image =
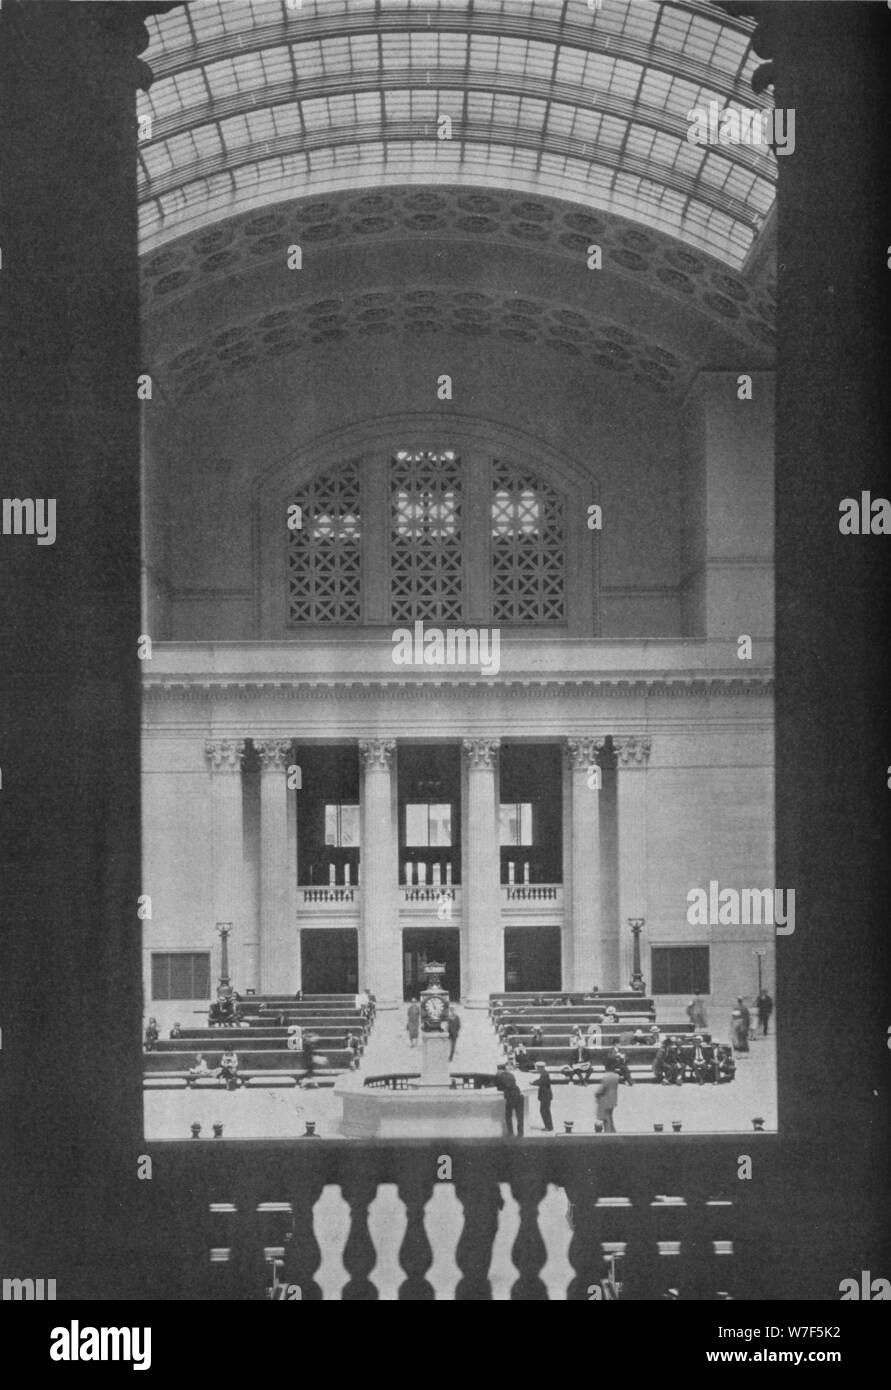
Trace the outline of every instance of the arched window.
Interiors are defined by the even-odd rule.
[[[390,616],[394,621],[435,620],[461,620],[464,606],[464,543],[462,517],[463,487],[462,464],[456,453],[449,451],[439,453],[399,451],[392,456],[390,467]]]
[[[493,621],[507,623],[535,623],[562,622],[566,616],[565,569],[565,530],[563,501],[560,495],[530,472],[497,459],[492,465],[492,495],[491,504]]]
[[[362,523],[361,478],[358,463],[349,462],[315,477],[293,495],[292,501],[300,507],[300,527],[289,532],[288,551],[288,614],[290,623],[362,623]]]

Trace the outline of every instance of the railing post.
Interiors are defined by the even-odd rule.
[[[405,1157],[398,1179],[397,1191],[406,1208],[407,1226],[399,1252],[399,1262],[407,1277],[398,1290],[399,1301],[434,1301],[435,1290],[425,1276],[433,1262],[433,1253],[424,1223],[424,1213],[434,1185],[434,1169],[431,1163],[426,1173],[419,1165],[419,1156],[411,1150]]]
[[[538,1208],[547,1191],[547,1183],[541,1175],[541,1159],[547,1156],[548,1146],[540,1146],[539,1153],[534,1149],[518,1149],[514,1155],[513,1172],[510,1182],[511,1190],[518,1203],[520,1211],[520,1227],[510,1254],[520,1275],[511,1288],[511,1301],[548,1301],[548,1291],[539,1273],[547,1260],[547,1249],[538,1224]]]
[[[493,1246],[498,1227],[500,1213],[504,1205],[498,1181],[492,1177],[492,1165],[487,1154],[476,1155],[468,1152],[455,1165],[454,1186],[464,1211],[463,1229],[457,1245],[455,1259],[463,1275],[455,1289],[455,1301],[492,1301],[492,1292],[489,1276]]]
[[[377,1192],[378,1180],[375,1169],[371,1166],[371,1153],[352,1152],[345,1161],[341,1184],[342,1193],[350,1208],[350,1232],[343,1251],[343,1264],[350,1277],[342,1292],[342,1301],[376,1301],[379,1296],[378,1290],[368,1277],[376,1263],[376,1253],[368,1228],[368,1209]]]

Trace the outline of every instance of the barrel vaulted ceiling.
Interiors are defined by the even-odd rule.
[[[195,0],[149,21],[148,61],[156,79],[138,107],[151,124],[139,147],[140,224],[145,317],[163,316],[151,355],[188,395],[237,365],[347,336],[449,327],[470,335],[492,332],[628,374],[661,392],[685,388],[697,368],[697,340],[714,355],[715,344],[745,343],[751,367],[770,366],[773,340],[772,226],[777,160],[765,146],[701,146],[687,142],[687,111],[700,106],[769,106],[769,98],[752,92],[751,24],[700,0],[603,0],[598,10],[583,0],[234,0]],[[278,310],[260,295],[261,312],[220,319],[226,286],[280,266],[284,244],[294,241],[310,256],[366,254],[369,247],[405,244],[399,285],[370,283],[347,297],[305,277],[296,301]],[[558,266],[555,288],[544,298],[520,275],[511,294],[429,283],[430,247],[461,242],[465,269],[479,250],[508,247]],[[593,240],[604,248],[604,278],[619,288],[590,308],[559,280]],[[634,299],[661,306],[666,331],[628,322],[624,312]],[[198,297],[215,305],[214,321],[189,335],[183,326]],[[451,119],[451,139],[437,138],[443,116]]]

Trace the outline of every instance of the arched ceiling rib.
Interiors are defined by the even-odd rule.
[[[752,146],[700,147],[686,142],[687,111],[710,102],[750,107],[763,104],[748,85],[757,60],[749,49],[750,26],[703,3],[670,3],[666,0],[604,0],[601,11],[590,11],[585,0],[303,0],[302,9],[289,10],[287,0],[199,0],[150,21],[152,41],[146,56],[157,78],[141,100],[140,115],[152,118],[151,136],[139,144],[143,245],[146,250],[232,214],[298,196],[366,186],[422,183],[488,186],[550,195],[640,221],[741,267],[774,202],[775,159],[766,149]],[[438,118],[452,120],[452,140],[437,139]]]

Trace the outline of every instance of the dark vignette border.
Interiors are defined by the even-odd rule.
[[[153,1182],[135,1181],[142,1141],[140,928],[134,907],[140,891],[139,444],[134,90],[140,78],[141,5],[5,2],[0,13],[0,250],[2,473],[9,495],[57,497],[59,536],[53,548],[0,536],[0,1138],[4,1194],[0,1247],[3,1273],[55,1275],[64,1298],[176,1298],[177,1185],[187,1171],[158,1144]],[[753,0],[760,54],[773,61],[777,104],[797,111],[797,152],[780,162],[776,531],[777,653],[777,884],[797,889],[796,933],[778,942],[780,1136],[745,1145],[757,1156],[753,1191],[765,1240],[764,1299],[836,1299],[839,1279],[868,1268],[891,1275],[888,1256],[889,944],[889,564],[884,537],[840,537],[837,503],[864,490],[887,496],[890,212],[884,103],[891,19],[883,4]],[[690,1177],[735,1161],[738,1139],[689,1137]],[[643,1182],[653,1148],[619,1137],[616,1151]]]

